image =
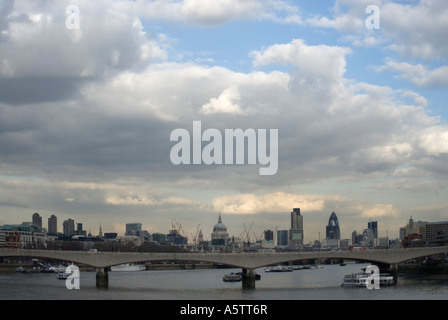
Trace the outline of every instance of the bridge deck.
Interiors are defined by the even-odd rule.
[[[24,257],[43,258],[73,262],[98,268],[105,268],[125,263],[131,263],[153,261],[190,261],[205,262],[228,265],[238,267],[245,269],[253,269],[265,266],[278,264],[291,261],[321,259],[345,259],[365,261],[386,264],[397,264],[409,260],[432,255],[444,253],[448,252],[448,246],[441,247],[432,247],[397,249],[388,249],[357,251],[330,251],[308,252],[243,253],[146,253],[124,252],[104,252],[90,253],[82,251],[38,250],[14,249],[0,249],[0,257]]]

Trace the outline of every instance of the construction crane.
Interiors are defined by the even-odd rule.
[[[179,223],[176,219],[172,218],[177,227],[177,233],[182,235],[182,236],[186,238],[187,244],[188,242],[188,236],[186,235],[184,230],[181,224],[182,223]],[[172,224],[174,230],[174,225],[172,222]]]
[[[246,242],[249,243],[250,241],[250,233],[252,226],[254,222],[254,221],[253,219],[250,225],[248,230],[246,230],[246,227],[244,223],[243,224],[244,230],[242,234],[242,235],[245,234],[246,236]]]
[[[200,224],[199,224],[196,231],[195,235],[193,237],[193,241],[196,246],[198,243],[198,236],[199,232]]]
[[[263,235],[264,231],[262,231],[260,235],[260,236],[257,237],[256,233],[254,231],[253,233],[257,242],[263,239]]]

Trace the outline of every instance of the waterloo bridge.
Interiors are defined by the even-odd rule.
[[[304,252],[238,253],[171,253],[119,252],[99,252],[93,253],[82,251],[42,250],[12,249],[0,249],[0,257],[26,257],[65,261],[92,267],[96,269],[96,287],[107,287],[109,282],[108,270],[113,266],[128,263],[138,263],[164,261],[172,261],[205,262],[242,268],[243,273],[242,282],[242,288],[255,288],[255,269],[262,267],[296,261],[326,259],[341,259],[370,262],[378,265],[382,271],[396,272],[398,264],[406,261],[448,252],[448,246],[441,246],[437,247],[430,247],[398,249],[380,249],[361,251],[326,251]]]

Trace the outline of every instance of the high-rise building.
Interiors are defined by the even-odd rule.
[[[274,238],[274,232],[271,230],[265,230],[264,233],[264,239],[267,241],[272,241]]]
[[[131,235],[136,236],[134,235],[139,235],[142,230],[142,224],[140,223],[127,223],[126,226],[126,231],[125,235]]]
[[[55,215],[51,215],[49,219],[48,217],[48,233],[51,234],[57,234],[57,217]]]
[[[290,245],[292,246],[303,245],[303,217],[300,212],[300,208],[294,208],[292,212],[291,213],[291,219],[290,240]]]
[[[42,218],[38,213],[34,213],[32,217],[32,223],[40,228],[42,228]]]
[[[287,230],[278,230],[277,233],[277,246],[287,246],[289,243],[289,231]]]
[[[368,229],[371,229],[373,232],[374,238],[378,238],[378,225],[377,221],[369,221],[368,224]]]
[[[63,221],[63,234],[68,236],[76,234],[75,233],[74,220],[70,219]]]
[[[340,238],[340,230],[338,218],[334,212],[332,212],[329,219],[328,224],[326,227],[326,239],[329,240],[339,240]]]

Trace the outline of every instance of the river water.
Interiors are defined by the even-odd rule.
[[[234,271],[239,273],[240,269],[210,269],[141,271],[135,272],[109,272],[109,287],[105,289],[96,288],[96,272],[80,272],[80,289],[67,290],[64,280],[57,279],[56,274],[46,273],[25,274],[10,272],[0,273],[0,300],[54,300],[58,299],[69,300],[225,300],[370,300],[439,300],[448,298],[448,279],[412,278],[414,279],[400,277],[396,286],[370,290],[366,288],[351,288],[341,287],[343,275],[348,273],[359,272],[366,264],[353,264],[344,266],[334,265],[325,265],[317,269],[296,270],[292,272],[274,273],[266,273],[263,268],[255,270],[261,276],[261,280],[256,281],[256,290],[243,290],[240,282],[230,283],[221,281],[224,274]]]

